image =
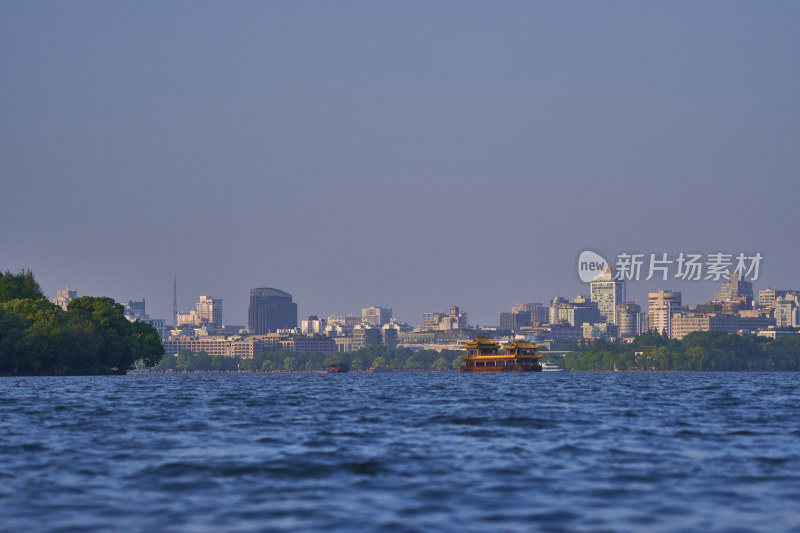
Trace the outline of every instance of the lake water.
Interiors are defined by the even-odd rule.
[[[210,374],[45,378],[0,378],[0,530],[5,531],[493,531],[800,531],[800,373],[547,373],[468,375],[449,373],[344,374]]]

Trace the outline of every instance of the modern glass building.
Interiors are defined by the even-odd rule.
[[[297,327],[297,319],[298,315],[297,304],[292,302],[292,295],[276,288],[252,288],[250,292],[249,321],[249,328],[255,335],[261,335],[283,329],[292,329]]]

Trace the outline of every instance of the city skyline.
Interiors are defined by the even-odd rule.
[[[364,306],[385,306],[410,323],[455,304],[469,314],[470,323],[493,323],[514,304],[590,293],[574,271],[578,252],[589,248],[608,258],[623,250],[647,253],[761,253],[765,260],[753,290],[797,288],[800,250],[790,244],[798,225],[796,202],[800,188],[800,71],[800,4],[756,4],[735,1],[686,4],[439,3],[435,4],[321,3],[140,5],[133,11],[128,4],[0,4],[0,63],[3,119],[0,129],[0,270],[31,269],[50,298],[67,285],[84,295],[106,295],[118,301],[146,298],[151,317],[171,317],[173,273],[178,273],[178,308],[189,311],[201,294],[224,300],[227,320],[246,326],[249,288],[278,287],[294,295],[300,316],[356,313]],[[627,298],[646,306],[648,293],[660,289],[682,292],[684,301],[702,303],[718,288],[718,282],[628,282]]]
[[[729,279],[722,278],[719,282],[712,283],[712,291],[707,298],[701,301],[687,301],[681,297],[681,291],[666,289],[654,283],[658,288],[648,290],[646,298],[642,301],[624,297],[626,293],[626,282],[619,280],[615,281],[622,286],[621,293],[615,297],[614,314],[616,318],[616,306],[620,304],[637,304],[645,314],[648,310],[648,302],[652,302],[655,293],[673,293],[678,295],[678,307],[687,309],[708,304],[724,302],[717,299],[726,286],[736,287],[737,280],[734,273]],[[600,275],[590,283],[584,283],[590,290],[573,295],[555,295],[538,302],[518,300],[509,305],[515,313],[515,308],[541,304],[545,312],[549,309],[553,300],[561,300],[565,302],[571,302],[573,298],[594,302],[599,306],[599,321],[615,323],[617,319],[609,320],[603,314],[604,301],[608,298],[604,294],[607,289],[600,288],[593,290],[592,285],[599,283],[601,287],[608,286],[611,278],[607,275]],[[392,316],[392,309],[375,306],[365,306],[354,311],[306,314],[301,311],[300,302],[292,302],[292,294],[277,288],[250,288],[250,303],[248,310],[252,305],[254,291],[268,291],[286,298],[290,301],[296,315],[296,323],[292,327],[299,327],[299,323],[309,317],[349,317],[358,318],[364,322],[373,322],[373,318],[365,313],[377,313],[377,310],[388,313],[385,319],[381,319],[380,324],[388,323],[388,318]],[[216,321],[210,322],[217,326],[225,325],[229,326],[234,325],[252,329],[250,318],[242,322],[226,319],[222,320],[222,300],[205,295],[201,295],[195,298],[195,302],[186,309],[179,307],[179,315],[188,318],[190,313],[197,313],[198,321],[203,318],[209,319],[199,310],[213,301],[217,308],[214,315]],[[788,287],[779,288],[767,286],[753,290],[750,281],[744,284],[750,292],[753,308],[766,305],[761,300],[763,291],[785,293],[786,291],[800,293],[799,289]],[[424,326],[424,316],[429,315],[448,316],[447,312],[440,313],[428,310],[415,318],[399,316],[394,318],[413,327]],[[61,296],[69,293],[69,297],[90,296],[103,296],[81,294],[74,288],[68,286],[57,291],[57,297],[47,297],[66,309],[66,303],[62,303]],[[496,314],[494,319],[483,322],[470,321],[468,326],[497,327],[503,330],[501,314],[507,314],[508,309],[503,309]],[[135,298],[115,301],[124,305],[143,303],[148,299],[143,297],[139,303]],[[155,315],[150,318],[166,320],[168,326],[172,325],[167,318]],[[487,311],[479,309],[472,312],[482,315],[489,315]],[[459,313],[459,306],[452,305],[450,309],[451,313],[454,308]],[[765,303],[768,307],[774,300],[774,293],[772,298]],[[229,312],[226,305],[225,317]],[[546,319],[539,322],[550,322]],[[742,286],[742,281],[737,281]]]

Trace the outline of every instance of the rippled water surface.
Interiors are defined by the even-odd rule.
[[[800,375],[787,373],[535,373],[507,375],[463,375],[447,373],[342,374],[234,374],[140,375],[116,377],[0,378],[0,531],[299,531],[800,531]]]

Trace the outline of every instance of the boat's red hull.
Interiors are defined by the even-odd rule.
[[[513,366],[464,366],[460,367],[460,372],[465,373],[494,373],[517,372],[535,372],[542,371],[541,365],[537,364],[538,365],[526,366],[517,365]]]

